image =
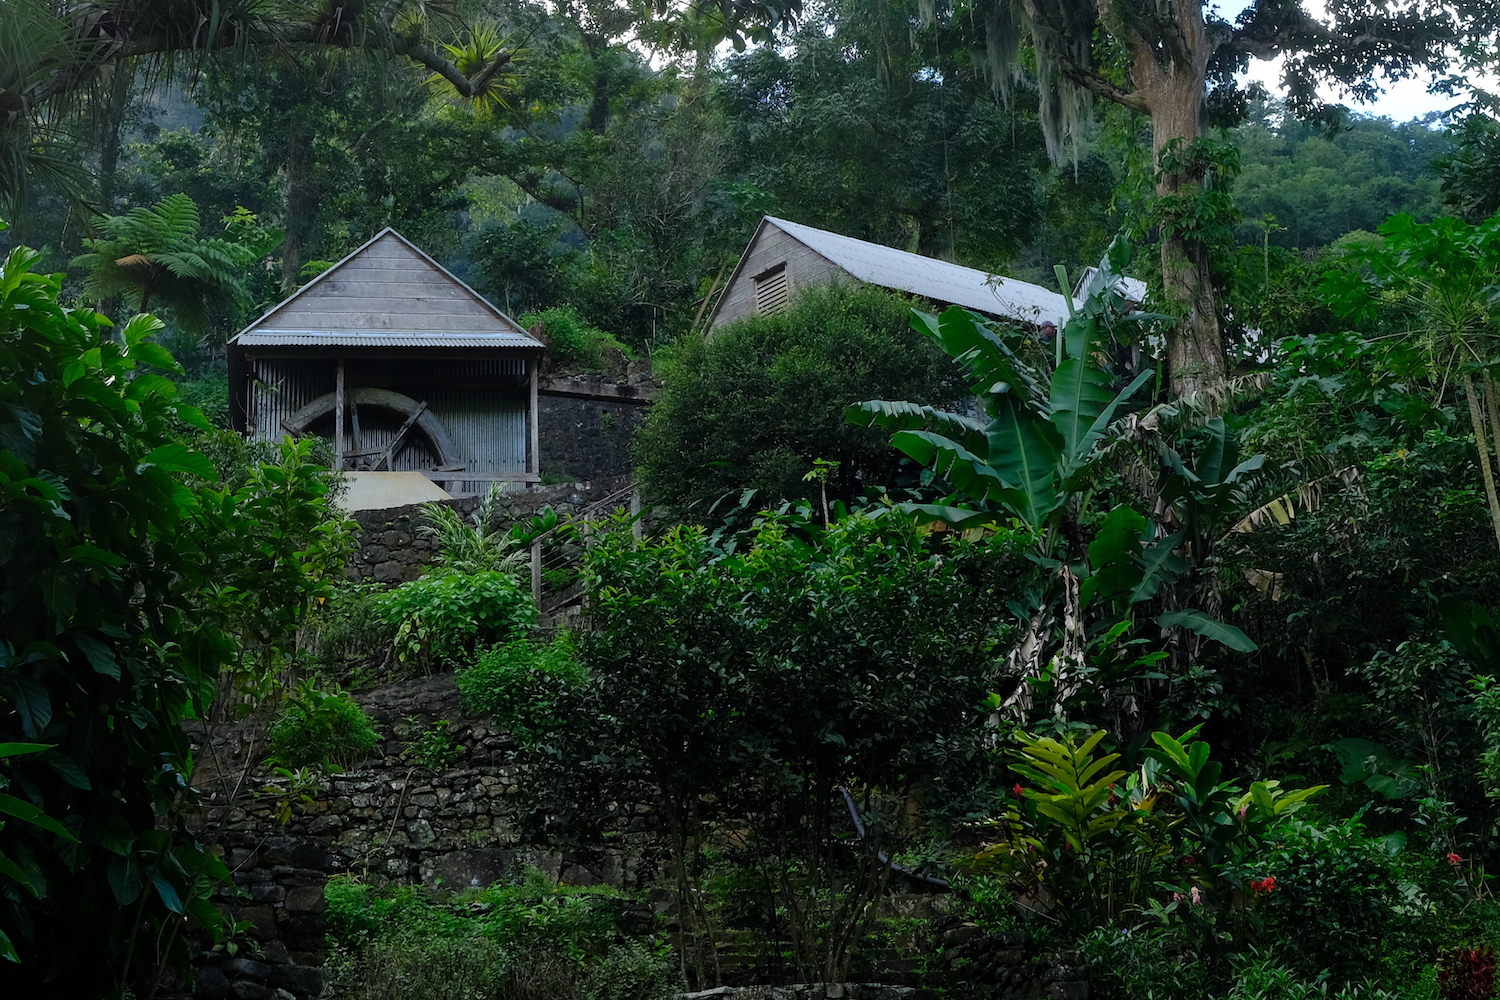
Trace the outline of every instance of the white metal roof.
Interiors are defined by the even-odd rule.
[[[1145,302],[1148,292],[1148,286],[1146,282],[1136,278],[1122,275],[1117,278],[1118,289],[1126,299],[1139,305]],[[1098,270],[1096,266],[1087,266],[1083,271],[1074,286],[1073,295],[1075,302],[1081,299],[1083,290],[1087,284]]]
[[[543,345],[479,294],[390,227],[385,229],[242,330],[230,343],[243,347],[286,346],[319,347],[431,347],[541,349]]]
[[[1050,321],[1062,327],[1069,314],[1068,301],[1063,295],[1034,284],[991,274],[972,268],[895,249],[769,216],[766,220],[864,282],[911,293],[940,302],[958,305],[984,313],[1036,324]]]

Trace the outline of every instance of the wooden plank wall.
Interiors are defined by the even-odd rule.
[[[794,298],[802,289],[828,283],[836,277],[854,280],[847,272],[771,223],[767,223],[746,253],[745,261],[724,293],[709,331],[716,330],[739,318],[755,315],[755,277],[784,262],[788,275],[790,295]]]
[[[396,239],[388,237],[376,243],[269,317],[264,326],[275,329],[364,331],[393,330],[442,333],[487,332],[512,328],[459,286]]]

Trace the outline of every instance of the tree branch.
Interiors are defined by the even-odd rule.
[[[471,77],[465,77],[453,63],[432,46],[423,40],[396,36],[390,48],[398,54],[403,55],[441,76],[463,97],[472,98],[483,91],[492,78],[512,61],[512,51],[505,49],[499,50],[493,59]]]
[[[1122,87],[1114,83],[1095,71],[1080,66],[1065,54],[1054,53],[1053,57],[1060,69],[1071,81],[1097,95],[1138,113],[1149,114],[1150,110],[1145,98],[1136,90]]]
[[[179,51],[207,53],[237,46],[300,44],[348,49],[385,50],[402,55],[445,79],[462,97],[471,98],[482,92],[496,74],[512,63],[513,52],[504,48],[472,77],[465,77],[439,48],[422,39],[394,33],[383,27],[365,32],[329,34],[326,27],[308,23],[257,23],[234,26],[202,42],[168,30],[132,31],[127,18],[120,14],[92,12],[88,20],[76,23],[72,31],[82,41],[75,43],[79,59],[71,65],[64,64],[27,96],[36,104],[82,87],[99,68],[117,59]]]
[[[1063,46],[1056,43],[1056,39],[1067,36],[1071,26],[1059,23],[1040,8],[1035,0],[1022,0],[1023,9],[1031,22],[1038,42],[1045,45],[1048,56],[1071,82],[1103,98],[1140,113],[1150,113],[1146,103],[1138,93],[1114,83],[1090,67],[1083,65],[1066,52]],[[1101,17],[1107,17],[1111,6],[1109,0],[1100,0],[1098,7]]]

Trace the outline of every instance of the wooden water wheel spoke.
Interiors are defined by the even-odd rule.
[[[366,387],[347,390],[345,402],[348,407],[364,406],[366,412],[383,410],[401,417],[402,421],[393,438],[383,447],[374,449],[362,448],[357,441],[352,447],[346,445],[340,457],[340,465],[345,466],[356,460],[376,457],[372,469],[390,469],[396,459],[411,442],[413,429],[419,431],[426,440],[434,457],[433,472],[464,468],[466,464],[425,400],[417,400],[392,390]],[[306,436],[314,424],[332,414],[338,425],[338,393],[328,393],[305,406],[283,422],[284,429],[295,436]]]
[[[405,435],[426,410],[428,405],[426,401],[420,401],[418,406],[406,419],[400,427],[386,448],[380,459],[372,467],[372,471],[380,471],[383,465],[389,467],[399,454],[404,444]]]

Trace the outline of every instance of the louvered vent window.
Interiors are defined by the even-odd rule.
[[[785,310],[789,301],[788,277],[784,263],[754,279],[756,312],[759,315],[773,315]]]

